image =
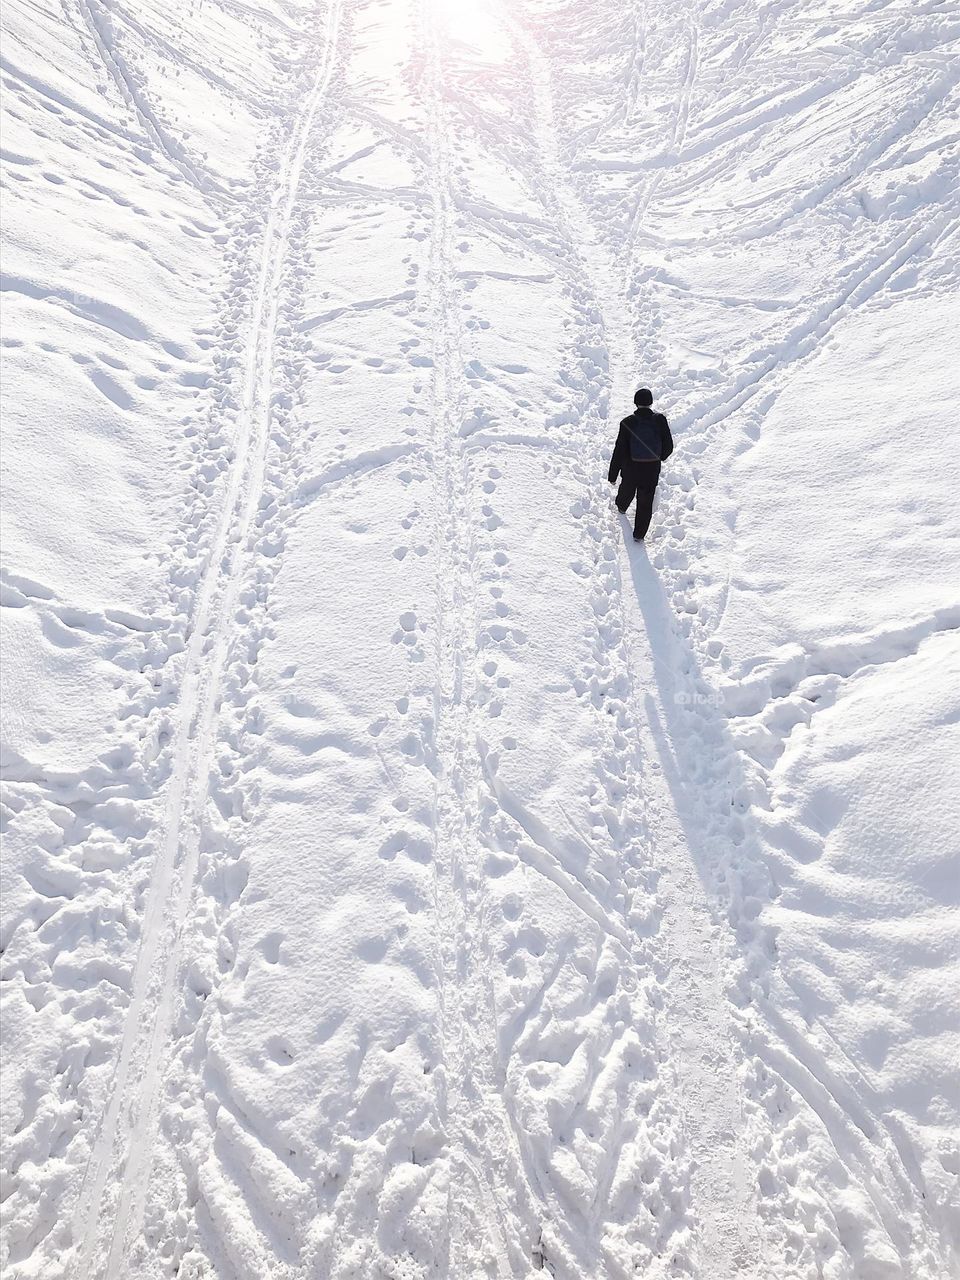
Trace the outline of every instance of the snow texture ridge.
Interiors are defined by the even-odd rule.
[[[561,1280],[939,1280],[960,1274],[960,932],[957,765],[960,754],[960,469],[950,437],[960,406],[954,335],[960,322],[960,12],[953,4],[861,0],[280,0],[165,6],[146,0],[9,1],[4,11],[3,526],[2,1201],[0,1263],[10,1280],[410,1280],[554,1276]],[[605,480],[616,427],[638,385],[651,385],[676,434],[647,544],[634,545]]]

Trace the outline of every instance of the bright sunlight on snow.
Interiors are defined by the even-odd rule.
[[[960,1276],[960,463],[956,447],[960,404],[960,5],[948,0],[10,0],[3,9],[3,478],[2,1251],[3,1280],[944,1280]]]

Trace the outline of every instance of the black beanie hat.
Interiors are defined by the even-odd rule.
[[[651,391],[646,388],[641,388],[635,393],[634,402],[637,407],[648,407],[652,405],[653,399]]]

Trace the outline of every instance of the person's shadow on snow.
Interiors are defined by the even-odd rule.
[[[738,938],[747,948],[758,947],[756,958],[762,968],[769,960],[770,939],[752,916],[748,919],[740,910],[740,897],[769,883],[769,874],[758,842],[750,833],[746,798],[750,789],[741,756],[731,737],[720,696],[702,675],[693,646],[685,635],[644,543],[634,543],[625,521],[620,529],[630,566],[630,578],[622,584],[624,591],[634,590],[647,638],[655,687],[641,690],[642,704],[657,757],[649,766],[660,770],[671,795],[694,867],[704,886],[715,917],[726,916],[735,923]]]

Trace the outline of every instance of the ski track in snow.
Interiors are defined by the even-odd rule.
[[[83,1232],[78,1264],[81,1277],[123,1273],[129,1231],[137,1232],[154,1138],[156,1097],[171,1024],[175,983],[181,969],[177,949],[193,891],[223,674],[231,646],[231,633],[246,552],[261,496],[275,375],[274,356],[281,286],[302,169],[316,114],[334,70],[340,0],[334,0],[328,17],[324,50],[309,97],[299,108],[278,168],[276,186],[265,212],[262,253],[257,276],[231,473],[223,501],[223,513],[198,592],[181,676],[180,721],[175,741],[176,766],[168,785],[166,836],[149,891],[131,996],[110,1102],[89,1162],[90,1176],[80,1196],[79,1218]],[[108,1239],[102,1244],[104,1191],[108,1178],[119,1184],[119,1196],[112,1214],[106,1216]],[[126,1132],[117,1133],[123,1119]]]
[[[928,592],[915,608],[749,648],[734,632],[738,590],[777,591],[774,572],[746,584],[734,561],[734,476],[747,476],[790,398],[842,335],[923,280],[935,296],[956,282],[960,150],[951,134],[960,23],[942,6],[757,7],[749,2],[578,6],[570,0],[327,0],[252,11],[229,0],[165,21],[137,5],[66,0],[3,63],[14,120],[40,151],[69,119],[62,170],[10,146],[4,172],[23,197],[111,206],[115,240],[161,259],[196,253],[184,275],[163,266],[172,298],[207,289],[213,302],[181,333],[175,307],[32,239],[4,279],[12,354],[32,343],[73,370],[118,439],[154,388],[177,377],[148,466],[176,478],[138,499],[154,520],[148,588],[108,550],[85,580],[45,544],[34,577],[25,516],[0,591],[16,654],[50,654],[51,689],[85,681],[115,740],[66,703],[78,747],[22,732],[30,707],[18,688],[3,768],[15,906],[3,931],[5,989],[22,1034],[7,1100],[3,1260],[12,1279],[483,1277],[931,1280],[958,1273],[946,1096],[912,1112],[850,1045],[807,956],[797,960],[777,928],[819,919],[801,896],[834,834],[803,808],[803,754],[818,731],[844,744],[842,711],[892,671],[932,661],[960,631],[960,604]],[[639,372],[668,398],[678,448],[665,470],[649,548],[635,548],[604,483],[608,453]],[[729,256],[787,243],[817,283],[802,290],[783,265],[757,266],[753,294]],[[190,84],[210,89],[208,118],[190,120]],[[103,170],[92,180],[68,131],[77,128]],[[783,71],[799,46],[808,74]]]

